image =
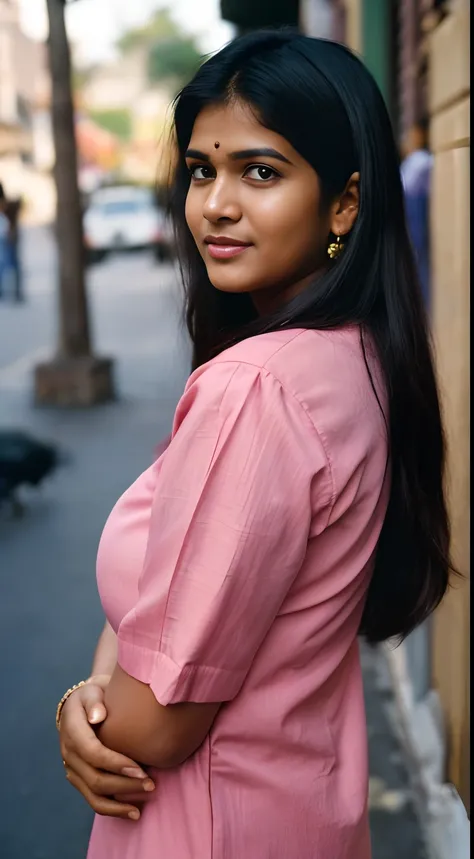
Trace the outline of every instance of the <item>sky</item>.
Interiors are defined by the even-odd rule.
[[[183,29],[197,36],[201,50],[205,53],[217,50],[233,37],[232,26],[220,19],[220,0],[78,0],[67,7],[67,24],[69,36],[75,47],[75,61],[86,64],[106,61],[114,56],[114,44],[124,30],[143,24],[155,9],[172,6],[174,19],[182,25]],[[22,25],[25,32],[33,38],[44,39],[47,33],[46,0],[18,0]]]

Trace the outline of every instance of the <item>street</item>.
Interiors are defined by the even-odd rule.
[[[154,445],[169,432],[174,409],[187,375],[189,348],[180,323],[180,293],[172,265],[157,265],[147,253],[113,258],[92,269],[88,278],[95,353],[116,358],[117,402],[86,411],[36,410],[32,405],[31,371],[35,363],[53,353],[55,338],[55,256],[52,232],[44,227],[24,230],[25,304],[0,303],[0,425],[29,429],[40,437],[56,441],[70,458],[41,490],[25,494],[26,513],[15,519],[7,508],[0,510],[1,567],[4,585],[0,611],[0,645],[3,659],[2,708],[0,719],[4,767],[1,796],[0,852],[4,859],[84,859],[92,815],[81,797],[66,783],[58,749],[55,721],[56,703],[67,688],[88,675],[94,648],[103,620],[95,583],[95,556],[102,527],[116,499],[151,462]],[[411,802],[408,778],[389,718],[390,690],[381,680],[380,656],[363,648],[371,765],[371,812],[374,859],[424,859],[420,833]]]

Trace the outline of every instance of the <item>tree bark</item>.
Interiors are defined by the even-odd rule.
[[[81,202],[77,179],[78,167],[71,79],[71,60],[65,22],[64,0],[47,0],[49,23],[49,55],[52,84],[52,121],[54,145],[56,154],[54,172],[57,195],[56,229],[59,259],[59,331],[58,358],[72,358],[88,356],[91,351],[89,319],[86,294]]]

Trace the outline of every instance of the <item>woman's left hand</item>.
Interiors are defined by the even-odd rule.
[[[106,710],[103,702],[105,689],[110,677],[94,677],[72,694],[63,707],[60,724],[60,747],[68,781],[80,792],[96,813],[109,816],[138,819],[140,815],[140,806],[150,795],[154,788],[154,783],[136,762],[105,747],[97,737],[91,723],[97,725],[106,718]]]

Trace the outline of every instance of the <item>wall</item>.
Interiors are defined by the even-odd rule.
[[[469,93],[469,0],[453,0],[451,14],[437,27],[428,43],[427,61],[432,119],[432,146],[435,156],[432,203],[432,257],[433,325],[448,440],[449,502],[453,528],[453,551],[456,565],[468,576],[469,528]],[[425,832],[428,854],[431,859],[469,859],[469,825],[462,799],[469,808],[469,728],[468,683],[469,661],[468,583],[459,582],[434,616],[396,649],[389,643],[384,647],[396,701],[393,717],[411,772],[414,797]],[[416,75],[419,46],[414,20],[406,20],[409,11],[412,18],[421,16],[423,0],[400,0],[398,9],[402,27],[399,57],[390,56],[393,39],[390,0],[344,0],[346,12],[346,43],[363,57],[390,105],[396,70],[393,60],[398,59],[403,77]],[[401,126],[403,131],[413,120],[421,98],[410,93],[409,104],[402,106]],[[413,79],[409,83],[416,89],[421,81]]]
[[[38,85],[44,75],[46,66],[46,57],[45,46],[28,38],[20,29],[17,7],[3,4],[0,0],[0,119],[5,121],[16,122],[20,120],[18,113],[18,97],[21,97],[29,107],[34,103]]]
[[[363,49],[362,36],[362,0],[344,0],[346,11],[346,43],[355,53],[362,54]]]
[[[362,50],[365,63],[375,79],[390,109],[391,103],[391,87],[393,78],[392,69],[391,44],[391,0],[363,0],[362,5],[361,25],[362,35]]]
[[[35,151],[32,131],[35,117],[35,108],[38,96],[47,84],[47,62],[45,45],[31,40],[21,31],[17,6],[0,0],[0,178],[5,182],[7,176],[11,184],[22,183],[18,178],[21,174],[23,159],[34,160]]]
[[[469,516],[470,495],[469,472],[469,407],[470,385],[469,360],[469,280],[470,246],[469,223],[470,149],[469,2],[457,2],[452,14],[445,19],[433,33],[430,48],[430,79],[431,147],[435,155],[432,204],[433,324],[448,443],[448,486],[450,511],[452,522],[452,546],[455,565],[465,576],[469,576]],[[456,583],[434,618],[433,679],[440,696],[445,717],[448,747],[448,777],[457,787],[465,803],[469,805],[469,636],[469,579]]]
[[[22,32],[19,27],[15,29],[13,44],[13,68],[16,88],[19,95],[31,105],[35,103],[39,88],[44,82],[44,78],[48,73],[46,44],[31,40]]]
[[[12,71],[13,64],[14,50],[11,25],[4,25],[0,20],[0,121],[7,123],[16,123],[18,119],[17,114],[16,89],[15,89]]]
[[[469,713],[469,403],[470,390],[469,369],[469,190],[470,180],[469,157],[470,134],[469,127],[470,90],[469,77],[469,0],[452,2],[451,12],[431,33],[428,43],[428,70],[431,149],[434,154],[431,205],[431,234],[432,324],[448,446],[447,485],[452,531],[453,562],[466,578],[453,581],[453,587],[430,622],[432,690],[420,685],[422,664],[413,657],[423,655],[413,637],[396,650],[386,647],[397,703],[398,728],[412,769],[414,794],[425,830],[429,859],[468,859],[470,827],[464,806],[470,807],[469,763],[470,753]]]

